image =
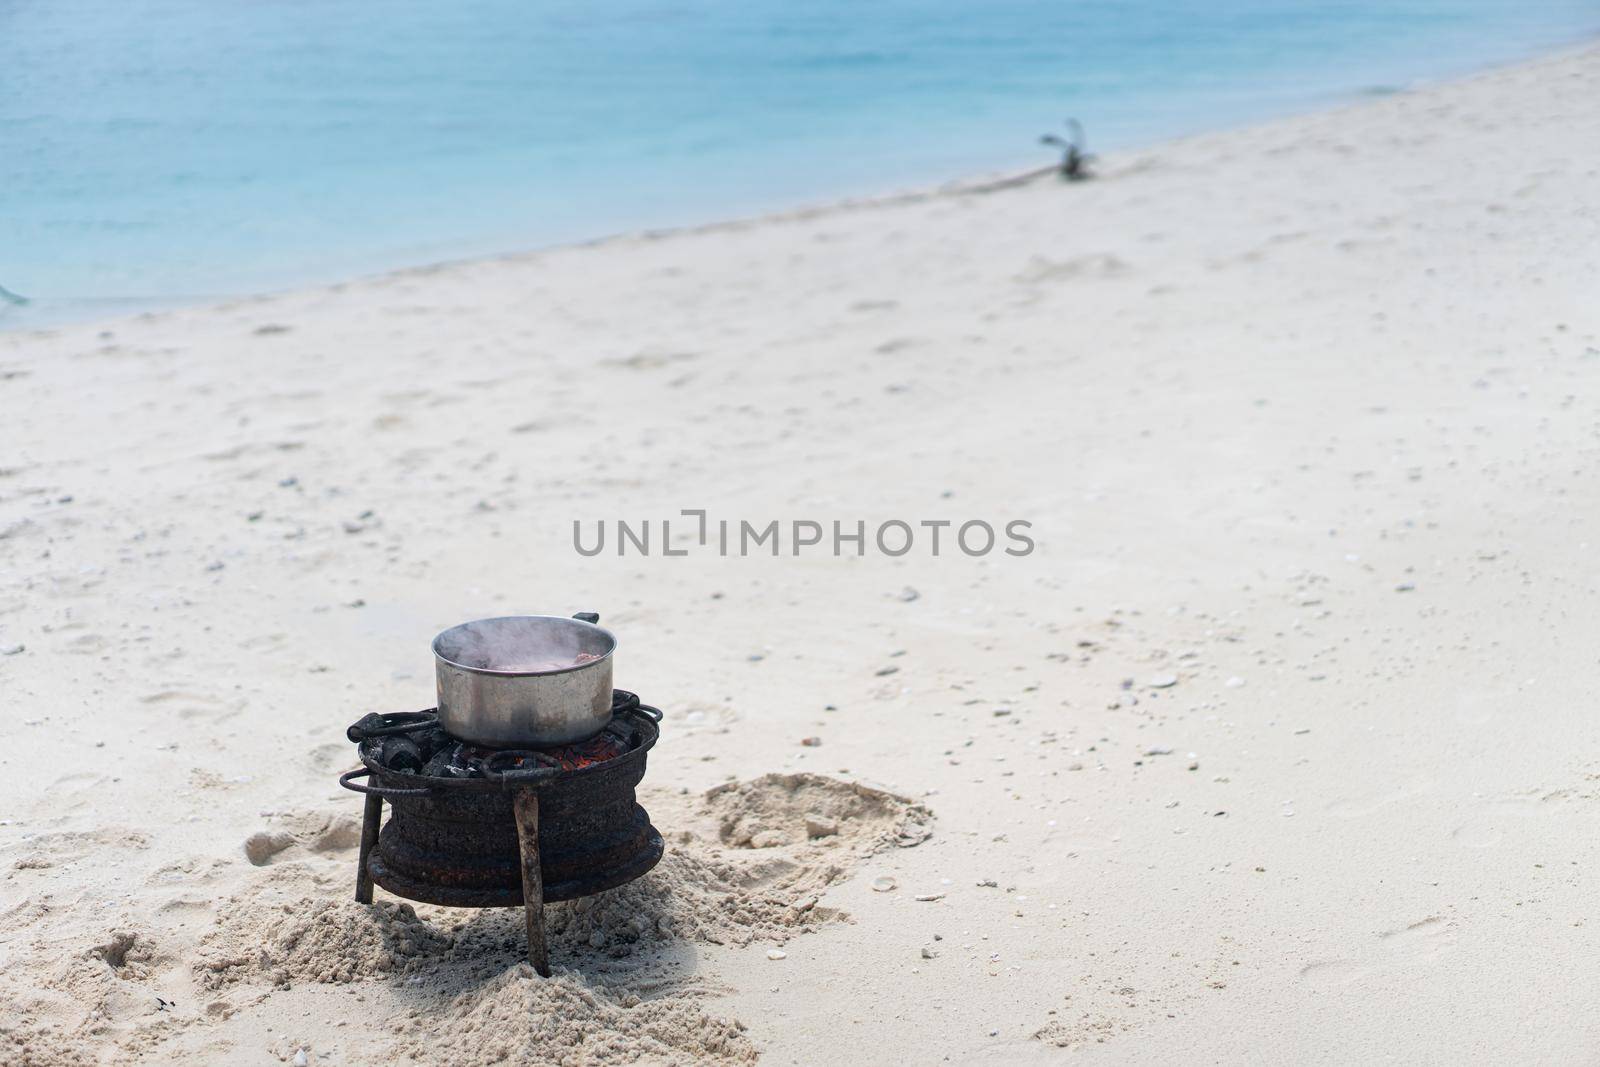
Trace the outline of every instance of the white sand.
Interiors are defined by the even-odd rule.
[[[896,1063],[1054,1060],[1066,1045],[1113,1061],[1587,1061],[1600,1052],[1594,827],[1600,815],[1595,537],[1600,471],[1600,50],[1590,49],[1450,84],[1104,160],[1100,181],[844,208],[382,277],[337,287],[0,340],[0,649],[6,743],[0,758],[0,1045],[13,1063],[150,1062],[369,1063],[395,1048],[427,1063],[507,1055],[614,1059]],[[342,728],[364,712],[431,704],[430,635],[468,617],[596,609],[622,640],[616,679],[669,711],[643,797],[679,857],[633,900],[678,884],[687,921],[556,938],[559,986],[516,971],[516,917],[349,905],[359,800],[332,781],[351,759]],[[582,558],[571,549],[571,520],[667,518],[694,506],[731,519],[1031,519],[1039,550],[1027,557]],[[883,847],[890,822],[829,841],[779,832],[775,851],[744,849],[702,789],[802,769],[882,785],[932,808],[934,836],[914,848]]]

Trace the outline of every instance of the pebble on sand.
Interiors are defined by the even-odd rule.
[[[897,888],[897,882],[892,876],[879,876],[872,881],[871,887],[874,891],[881,892],[890,892]]]
[[[767,951],[767,959],[776,961],[785,959],[787,954],[784,950],[774,948]]]
[[[1147,683],[1150,688],[1168,688],[1177,684],[1178,680],[1177,676],[1172,674],[1159,674],[1150,678]]]
[[[270,862],[273,856],[294,845],[294,839],[286,833],[270,833],[266,831],[258,831],[246,839],[243,848],[249,862],[256,866],[263,866]]]
[[[808,838],[815,839],[837,835],[839,830],[838,823],[833,819],[820,816],[806,816],[805,825]]]
[[[19,643],[14,644],[0,645],[0,655],[10,656],[19,654],[25,651],[26,645]]]

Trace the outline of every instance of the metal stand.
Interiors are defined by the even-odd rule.
[[[549,977],[548,949],[545,935],[543,883],[539,855],[539,801],[536,789],[523,789],[514,794],[513,805],[519,843],[529,962],[540,976]]]
[[[544,915],[544,890],[539,854],[539,802],[537,789],[521,789],[514,794],[513,803],[521,863],[522,894],[525,913],[529,963],[541,977],[550,977]],[[358,903],[371,904],[373,900],[373,883],[369,869],[370,856],[377,843],[382,820],[383,798],[376,793],[366,793],[359,853],[355,898]]]
[[[358,903],[371,904],[373,900],[373,885],[368,868],[370,854],[378,839],[382,815],[383,798],[375,793],[368,793],[365,798],[363,821],[359,850],[358,873],[355,898]]]

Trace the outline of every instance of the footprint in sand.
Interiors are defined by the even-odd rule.
[[[1433,790],[1434,783],[1426,781],[1417,781],[1397,787],[1336,799],[1326,807],[1328,814],[1341,818],[1358,818],[1374,814],[1384,808],[1425,794]]]
[[[1085,852],[1093,852],[1116,847],[1122,839],[1123,833],[1120,828],[1113,827],[1099,832],[1062,832],[1055,830],[1048,831],[1042,839],[1040,847],[1047,850],[1052,854],[1063,854],[1071,858]]]
[[[0,851],[0,856],[9,859],[9,864],[0,859],[0,866],[7,866],[15,870],[47,870],[75,863],[101,851],[122,852],[149,848],[149,838],[141,832],[124,828],[106,828],[87,832],[70,831],[41,833],[25,838],[20,842]]]
[[[687,733],[724,733],[741,718],[732,708],[706,703],[692,703],[676,709],[673,715],[673,730]]]
[[[1035,285],[1088,278],[1110,278],[1126,273],[1129,269],[1128,264],[1115,255],[1108,253],[1094,253],[1062,260],[1053,260],[1040,256],[1033,257],[1026,266],[1015,275],[1013,281],[1023,285]]]
[[[187,896],[179,896],[163,902],[156,906],[155,910],[157,914],[169,916],[186,916],[194,914],[210,915],[214,913],[215,903],[211,897]],[[180,917],[179,922],[185,921]]]
[[[1430,916],[1415,922],[1379,933],[1376,945],[1360,959],[1346,958],[1314,961],[1301,968],[1300,977],[1317,988],[1331,989],[1350,984],[1387,972],[1433,961],[1453,947],[1455,940],[1455,923],[1438,916]]]
[[[78,771],[63,775],[52,782],[47,788],[48,808],[52,816],[57,817],[71,813],[94,810],[97,802],[98,791],[111,781],[111,776],[92,771]]]
[[[141,701],[146,704],[168,706],[176,717],[185,721],[204,720],[212,722],[222,722],[238,714],[243,704],[242,700],[229,701],[200,691],[173,688],[155,692],[142,697]]]
[[[32,896],[22,898],[11,906],[0,911],[0,934],[7,934],[28,929],[52,914],[54,909],[47,894],[36,897]]]
[[[1575,796],[1569,789],[1543,790],[1536,789],[1521,795],[1506,796],[1482,802],[1465,822],[1452,831],[1451,838],[1464,847],[1475,848],[1488,848],[1498,846],[1509,832],[1513,832],[1517,822],[1531,818],[1575,814],[1570,802]]]
[[[351,765],[350,745],[342,743],[330,742],[315,747],[307,753],[307,762],[311,769],[319,773],[327,773],[344,770]]]
[[[81,655],[96,655],[104,652],[112,643],[103,636],[95,633],[83,633],[65,642],[63,649],[66,653]]]
[[[212,856],[191,856],[169,862],[156,869],[146,880],[147,885],[153,887],[187,887],[214,882],[232,866],[231,862]]]
[[[251,636],[238,641],[238,646],[242,649],[260,652],[266,652],[275,651],[285,646],[288,642],[289,634],[282,632],[272,632]]]
[[[627,357],[606,359],[600,361],[602,365],[633,370],[652,370],[667,367],[680,362],[698,359],[699,354],[695,352],[674,352],[645,349]]]

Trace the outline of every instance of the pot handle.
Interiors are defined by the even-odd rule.
[[[342,774],[339,779],[339,784],[345,788],[368,795],[375,795],[390,799],[396,797],[423,797],[431,795],[432,790],[428,788],[408,788],[377,786],[356,783],[354,779],[368,776],[372,773],[369,767],[360,767]]]
[[[585,622],[591,624],[598,624],[599,620],[599,613],[591,612],[578,612],[571,617],[576,620]]]
[[[663,712],[658,708],[640,703],[636,709],[648,718],[654,723],[659,724],[663,718]]]

